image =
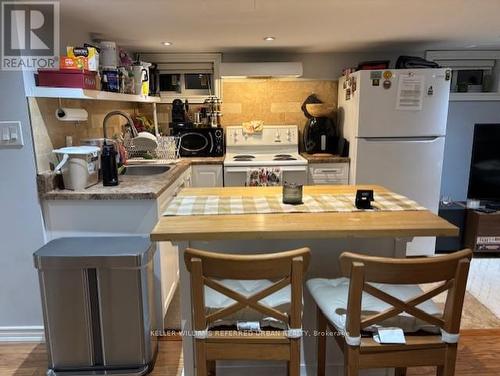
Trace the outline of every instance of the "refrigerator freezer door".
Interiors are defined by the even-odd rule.
[[[363,71],[359,72],[360,85],[359,92],[352,95],[359,95],[359,122],[356,137],[406,137],[439,136],[445,135],[448,109],[450,82],[446,80],[446,69],[418,69],[416,70],[392,70],[389,88],[382,84],[374,86],[369,71]]]
[[[441,137],[430,137],[428,138],[397,138],[387,139],[383,138],[357,139],[355,147],[356,152],[354,172],[352,176],[351,184],[377,184],[404,195],[416,201],[433,212],[437,214],[439,203],[442,166],[445,138]],[[407,247],[407,254],[411,255],[424,254],[433,254],[435,249],[435,238],[417,238]]]

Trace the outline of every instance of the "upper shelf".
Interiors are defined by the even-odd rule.
[[[77,88],[66,88],[46,87],[36,86],[31,87],[27,95],[29,97],[56,98],[67,99],[76,99],[99,100],[112,101],[129,102],[152,103],[171,103],[171,99],[149,96],[146,97],[138,95],[116,93],[103,91],[89,90]],[[450,93],[449,101],[500,101],[500,93],[495,92],[493,93]],[[195,101],[191,103],[203,103],[202,99]]]
[[[55,98],[68,99],[77,99],[100,100],[130,102],[153,103],[158,103],[161,101],[159,97],[154,97],[150,96],[146,97],[138,95],[116,93],[103,91],[81,89],[79,88],[64,88],[48,87],[36,86],[31,88],[27,96],[30,97]]]
[[[449,101],[500,101],[500,93],[494,92],[489,92],[487,93],[481,92],[477,93],[450,93]]]

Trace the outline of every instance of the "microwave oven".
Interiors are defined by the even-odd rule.
[[[223,156],[225,151],[224,134],[223,128],[174,128],[172,131],[172,135],[180,138],[179,151],[180,156],[185,157],[214,157]]]

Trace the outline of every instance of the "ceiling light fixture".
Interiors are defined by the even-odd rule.
[[[165,46],[170,46],[174,43],[166,41],[161,43]]]
[[[266,36],[268,37],[264,37],[263,40],[266,41],[274,41],[276,38],[272,36]]]

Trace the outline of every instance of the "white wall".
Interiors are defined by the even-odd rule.
[[[474,125],[478,123],[495,123],[500,124],[500,102],[496,101],[488,102],[470,101],[468,102],[450,102],[448,116],[445,146],[441,191],[441,195],[445,196],[449,196],[454,200],[466,200],[467,196],[472,149]]]
[[[397,59],[400,55],[424,56],[424,51],[418,52],[413,51],[411,52],[402,52],[398,53],[388,52],[356,53],[273,53],[224,53],[222,56],[222,62],[257,62],[262,61],[266,62],[279,61],[302,61],[304,72],[302,78],[317,79],[337,79],[341,76],[343,68],[350,67],[355,67],[361,62],[375,60],[391,60],[390,67],[394,67]]]
[[[31,254],[44,244],[44,233],[40,206],[38,200],[36,185],[36,175],[31,131],[27,103],[24,93],[23,81],[21,72],[12,72],[0,71],[0,121],[20,121],[22,125],[22,130],[25,146],[20,149],[0,149],[0,290],[0,340],[7,338],[20,327],[41,326],[43,321],[42,317],[37,275]]]
[[[0,149],[0,340],[22,339],[33,340],[43,333],[43,323],[37,273],[34,267],[32,254],[45,243],[45,236],[43,222],[36,184],[36,171],[32,137],[27,101],[25,96],[22,72],[9,72],[0,70],[0,121],[21,120],[25,146],[21,149]],[[67,45],[82,45],[90,40],[90,35],[77,27],[79,20],[64,18],[61,21],[61,54],[65,53]]]
[[[31,129],[27,101],[25,96],[22,72],[9,72],[0,70],[0,121],[21,121],[25,146],[20,149],[0,149],[0,341],[18,338],[34,339],[43,333],[43,323],[37,273],[34,267],[32,254],[45,243],[44,226],[36,186],[36,172]],[[80,20],[62,17],[61,22],[61,53],[65,52],[66,45],[80,45],[90,40],[89,35],[78,27]]]

